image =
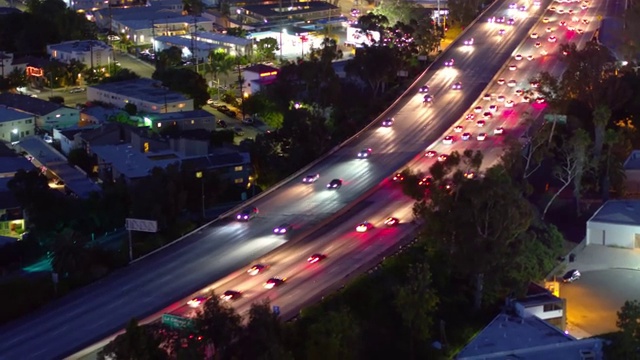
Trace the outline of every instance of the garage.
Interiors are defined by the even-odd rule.
[[[640,201],[632,200],[612,200],[607,202],[587,221],[586,228],[586,244],[622,247],[627,248],[640,248]]]

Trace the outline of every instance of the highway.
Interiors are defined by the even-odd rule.
[[[64,357],[118,331],[132,317],[142,318],[161,311],[170,304],[179,304],[196,292],[228,274],[239,274],[215,287],[233,287],[246,293],[237,305],[241,313],[250,302],[268,296],[285,311],[328,284],[379,253],[389,243],[396,241],[411,228],[408,224],[394,229],[384,229],[378,224],[384,217],[392,215],[408,221],[410,216],[406,209],[410,203],[388,184],[388,177],[439,138],[474,102],[539,18],[516,16],[516,26],[505,26],[506,34],[497,37],[495,24],[480,22],[469,30],[416,84],[392,112],[396,121],[393,127],[382,129],[374,126],[307,172],[322,174],[315,184],[303,185],[298,177],[256,202],[261,215],[247,223],[238,223],[231,219],[215,222],[189,236],[177,244],[146,258],[23,319],[0,329],[0,359],[43,359]],[[324,224],[343,209],[359,200],[379,184],[382,190],[371,199],[359,203],[330,227],[309,237],[309,231]],[[242,272],[245,267],[258,260],[268,262],[272,265],[267,273],[248,279]],[[263,290],[260,286],[267,275],[288,277],[287,283],[276,289]],[[416,90],[425,82],[431,86],[435,104],[428,106],[423,104]],[[273,236],[272,229],[285,221],[295,226],[291,239]],[[355,234],[353,230],[359,219],[369,219],[379,226],[365,234]],[[306,265],[305,258],[313,252],[325,252],[329,258],[312,266]],[[325,186],[332,178],[341,178],[344,182],[342,188],[334,191],[326,190]],[[461,41],[472,36],[477,40],[471,51],[460,52]],[[488,15],[500,16],[506,11],[507,2],[498,2]],[[371,157],[365,160],[356,158],[356,152],[367,147],[374,148]],[[445,69],[442,62],[455,57],[456,63],[452,69]],[[450,86],[457,81],[463,81],[463,91],[451,91]],[[286,243],[282,250],[265,257],[271,251]],[[392,214],[379,203],[395,207]],[[383,236],[397,231],[397,236]]]

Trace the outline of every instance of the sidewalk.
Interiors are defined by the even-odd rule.
[[[596,270],[615,269],[621,269],[640,270],[640,249],[631,249],[612,247],[600,245],[589,245],[580,249],[581,246],[576,247],[571,253],[576,255],[574,262],[565,261],[566,268],[576,268],[582,273]]]

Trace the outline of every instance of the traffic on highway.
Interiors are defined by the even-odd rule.
[[[424,170],[441,155],[469,148],[483,150],[486,165],[499,159],[502,135],[517,132],[521,113],[541,110],[545,102],[525,93],[532,85],[529,80],[544,69],[558,75],[563,68],[556,52],[559,43],[585,40],[596,28],[590,23],[601,5],[590,4],[583,10],[580,3],[554,5],[568,11],[560,14],[523,2],[513,8],[509,1],[498,1],[446,51],[376,123],[321,161],[239,210],[190,234],[176,244],[143,259],[103,280],[24,319],[1,329],[0,359],[41,359],[67,356],[119,331],[131,317],[154,319],[161,313],[176,311],[181,315],[189,315],[181,309],[196,309],[211,290],[234,305],[240,314],[247,313],[250,304],[267,298],[281,309],[283,316],[290,316],[320,293],[371,262],[413,231],[411,203],[390,177],[409,162]],[[531,38],[532,33],[545,34],[545,38]],[[436,153],[425,157],[426,150]]]

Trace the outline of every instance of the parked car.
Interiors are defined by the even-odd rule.
[[[227,121],[221,120],[217,120],[217,125],[221,128],[227,128],[228,126],[226,122]]]
[[[70,88],[69,93],[80,93],[85,91],[87,89],[79,87],[75,87],[71,89]]]
[[[570,283],[580,279],[581,275],[580,272],[576,269],[571,269],[573,270],[569,270],[562,278],[563,282],[568,283]]]
[[[233,128],[234,132],[237,136],[244,136],[244,132],[242,128],[238,126],[237,126]]]

